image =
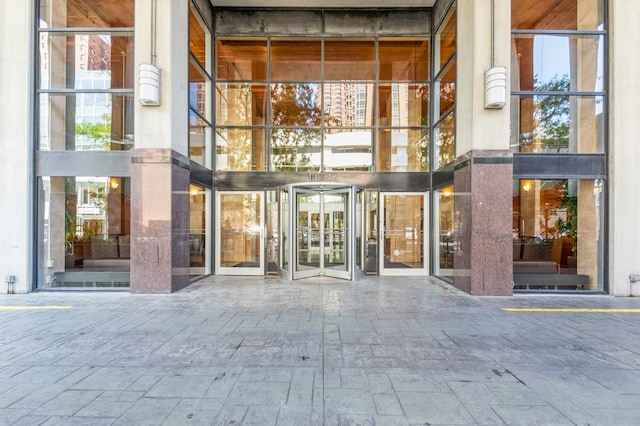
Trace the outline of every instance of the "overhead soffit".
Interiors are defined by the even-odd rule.
[[[394,8],[419,8],[432,7],[436,2],[436,0],[398,0],[391,2],[388,0],[309,0],[302,2],[299,0],[210,0],[214,7],[260,8],[361,8],[388,8],[391,6]]]

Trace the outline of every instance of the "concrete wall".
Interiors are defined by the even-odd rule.
[[[640,121],[638,117],[640,110],[640,52],[637,47],[640,43],[640,1],[610,0],[609,64],[610,140],[609,186],[610,194],[609,217],[609,277],[610,293],[622,296],[631,294],[630,274],[640,274],[640,191],[637,186],[640,179],[640,144],[638,140],[640,136]]]
[[[2,187],[0,191],[0,294],[8,292],[4,280],[5,275],[16,275],[15,291],[21,293],[30,291],[32,284],[31,264],[33,256],[31,226],[33,216],[31,199],[32,189],[32,138],[31,87],[32,63],[31,59],[33,22],[32,16],[33,8],[31,1],[15,2],[1,1],[0,6],[0,91],[2,98],[0,105],[0,180]]]
[[[506,66],[509,76],[510,54],[510,12],[510,0],[495,0],[494,22],[493,63],[492,65],[491,6],[492,0],[476,0],[472,1],[458,1],[457,42],[456,50],[457,54],[456,149],[456,158],[472,150],[509,149],[509,109],[508,94],[511,88],[507,85],[507,106],[501,110],[485,109],[485,71],[493,66]]]

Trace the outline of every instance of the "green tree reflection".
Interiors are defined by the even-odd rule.
[[[272,162],[274,171],[310,171],[317,170],[318,166],[312,163],[310,154],[321,151],[321,134],[320,130],[322,114],[318,97],[318,84],[286,84],[278,83],[272,85],[270,90],[272,111],[272,119],[273,129],[271,134]]]

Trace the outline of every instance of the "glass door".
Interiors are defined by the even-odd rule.
[[[428,245],[424,244],[424,238],[426,226],[427,199],[425,193],[381,193],[380,200],[380,218],[381,242],[379,252],[379,265],[380,275],[420,275],[427,274],[428,260],[427,249]]]
[[[216,214],[217,219],[216,234],[217,255],[216,265],[218,274],[239,275],[263,275],[265,270],[264,255],[264,198],[262,192],[221,192],[217,193]]]
[[[294,279],[323,275],[346,279],[350,279],[350,252],[351,248],[349,207],[351,188],[344,188],[330,191],[316,190],[308,187],[294,189],[295,211],[295,231],[294,248],[295,258]]]

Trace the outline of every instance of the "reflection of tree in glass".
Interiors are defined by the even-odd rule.
[[[408,155],[414,155],[417,160],[416,162],[419,168],[417,171],[425,172],[429,170],[429,135],[427,131],[421,131],[419,141],[414,146],[416,151]],[[426,84],[418,85],[416,95],[420,100],[428,105],[429,99],[429,90],[430,86]],[[421,115],[421,126],[429,126],[429,114],[427,113]]]
[[[107,113],[102,115],[102,122],[94,123],[81,122],[75,125],[75,133],[79,140],[77,145],[80,149],[78,150],[91,150],[98,149],[100,150],[109,149],[111,137],[111,115]],[[88,147],[81,142],[83,138],[90,141],[92,143]]]
[[[226,140],[227,145],[226,154],[227,152],[228,169],[236,171],[247,171],[251,170],[252,164],[252,138],[254,135],[253,131],[241,129],[235,130],[229,130],[230,133]],[[233,117],[233,122],[244,124],[251,124],[252,110],[256,93],[252,92],[251,84],[243,84],[237,86],[226,93],[228,101],[227,106],[232,106],[229,116]]]
[[[570,117],[570,97],[565,95],[553,96],[536,96],[535,102],[536,106],[534,117],[534,122],[537,124],[536,133],[544,145],[568,145],[569,141]],[[570,87],[570,80],[568,74],[565,74],[561,77],[555,76],[546,82],[540,82],[537,75],[535,79],[535,90],[545,92],[567,92]]]
[[[455,116],[452,110],[438,125],[437,131],[438,139],[435,143],[438,144],[437,150],[438,154],[437,162],[439,167],[443,166],[451,162],[455,159]]]
[[[272,110],[272,123],[274,127],[271,136],[272,156],[273,168],[277,171],[302,171],[315,170],[315,166],[311,164],[310,153],[313,146],[319,147],[321,140],[320,132],[309,129],[309,127],[320,127],[322,116],[317,97],[317,86],[310,84],[273,84],[270,91]]]

